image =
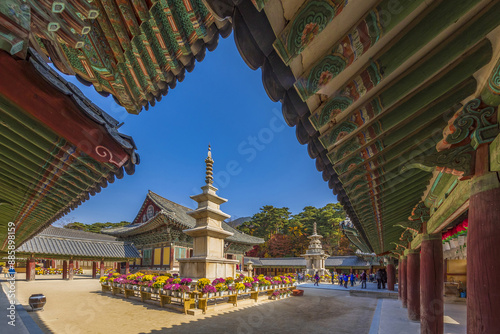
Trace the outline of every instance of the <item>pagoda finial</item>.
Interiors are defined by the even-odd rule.
[[[317,227],[316,222],[314,222],[313,227],[313,235],[316,235],[317,233]]]
[[[206,184],[213,184],[213,164],[214,162],[212,158],[211,151],[211,147],[209,143],[208,150],[208,154],[206,160],[205,158],[206,168],[206,180],[205,178]]]

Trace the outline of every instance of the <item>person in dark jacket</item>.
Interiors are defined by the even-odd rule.
[[[361,286],[362,290],[364,287],[366,290],[367,278],[366,269],[361,275]]]
[[[382,269],[381,273],[382,289],[385,289],[386,288],[387,278],[387,273],[385,268],[383,269]]]
[[[375,276],[376,276],[377,284],[377,288],[380,289],[381,289],[382,281],[382,270],[380,269],[378,269]]]

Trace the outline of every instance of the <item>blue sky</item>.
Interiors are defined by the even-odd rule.
[[[215,184],[219,188],[218,195],[230,200],[220,208],[235,218],[254,215],[263,205],[286,206],[295,214],[310,205],[320,207],[337,200],[315,167],[315,162],[308,156],[307,147],[299,144],[296,138],[295,129],[286,126],[281,113],[281,103],[274,103],[268,97],[263,87],[260,70],[252,71],[241,58],[231,35],[226,39],[221,39],[215,51],[209,52],[201,63],[197,63],[193,71],[153,108],[142,111],[140,115],[131,115],[113,101],[112,97],[105,98],[96,93],[92,87],[85,87],[72,77],[64,77],[74,83],[95,103],[112,116],[124,124],[119,131],[134,137],[142,163],[137,166],[135,174],[116,181],[55,224],[77,221],[82,223],[132,221],[139,209],[149,189],[177,203],[193,208],[196,203],[188,197],[198,193],[204,184],[205,170],[204,160],[206,156],[208,143],[212,144]]]

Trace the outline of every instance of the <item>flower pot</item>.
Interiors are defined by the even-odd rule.
[[[245,290],[245,293],[249,293],[250,291],[249,287],[248,289],[247,287]]]
[[[210,298],[214,297],[214,293],[208,293],[208,298]]]

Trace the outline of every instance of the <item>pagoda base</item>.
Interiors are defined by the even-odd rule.
[[[194,257],[190,258],[179,259],[180,277],[187,277],[195,279],[206,278],[212,280],[216,278],[236,277],[236,266],[240,262],[237,260],[231,260],[220,258],[201,258]]]

